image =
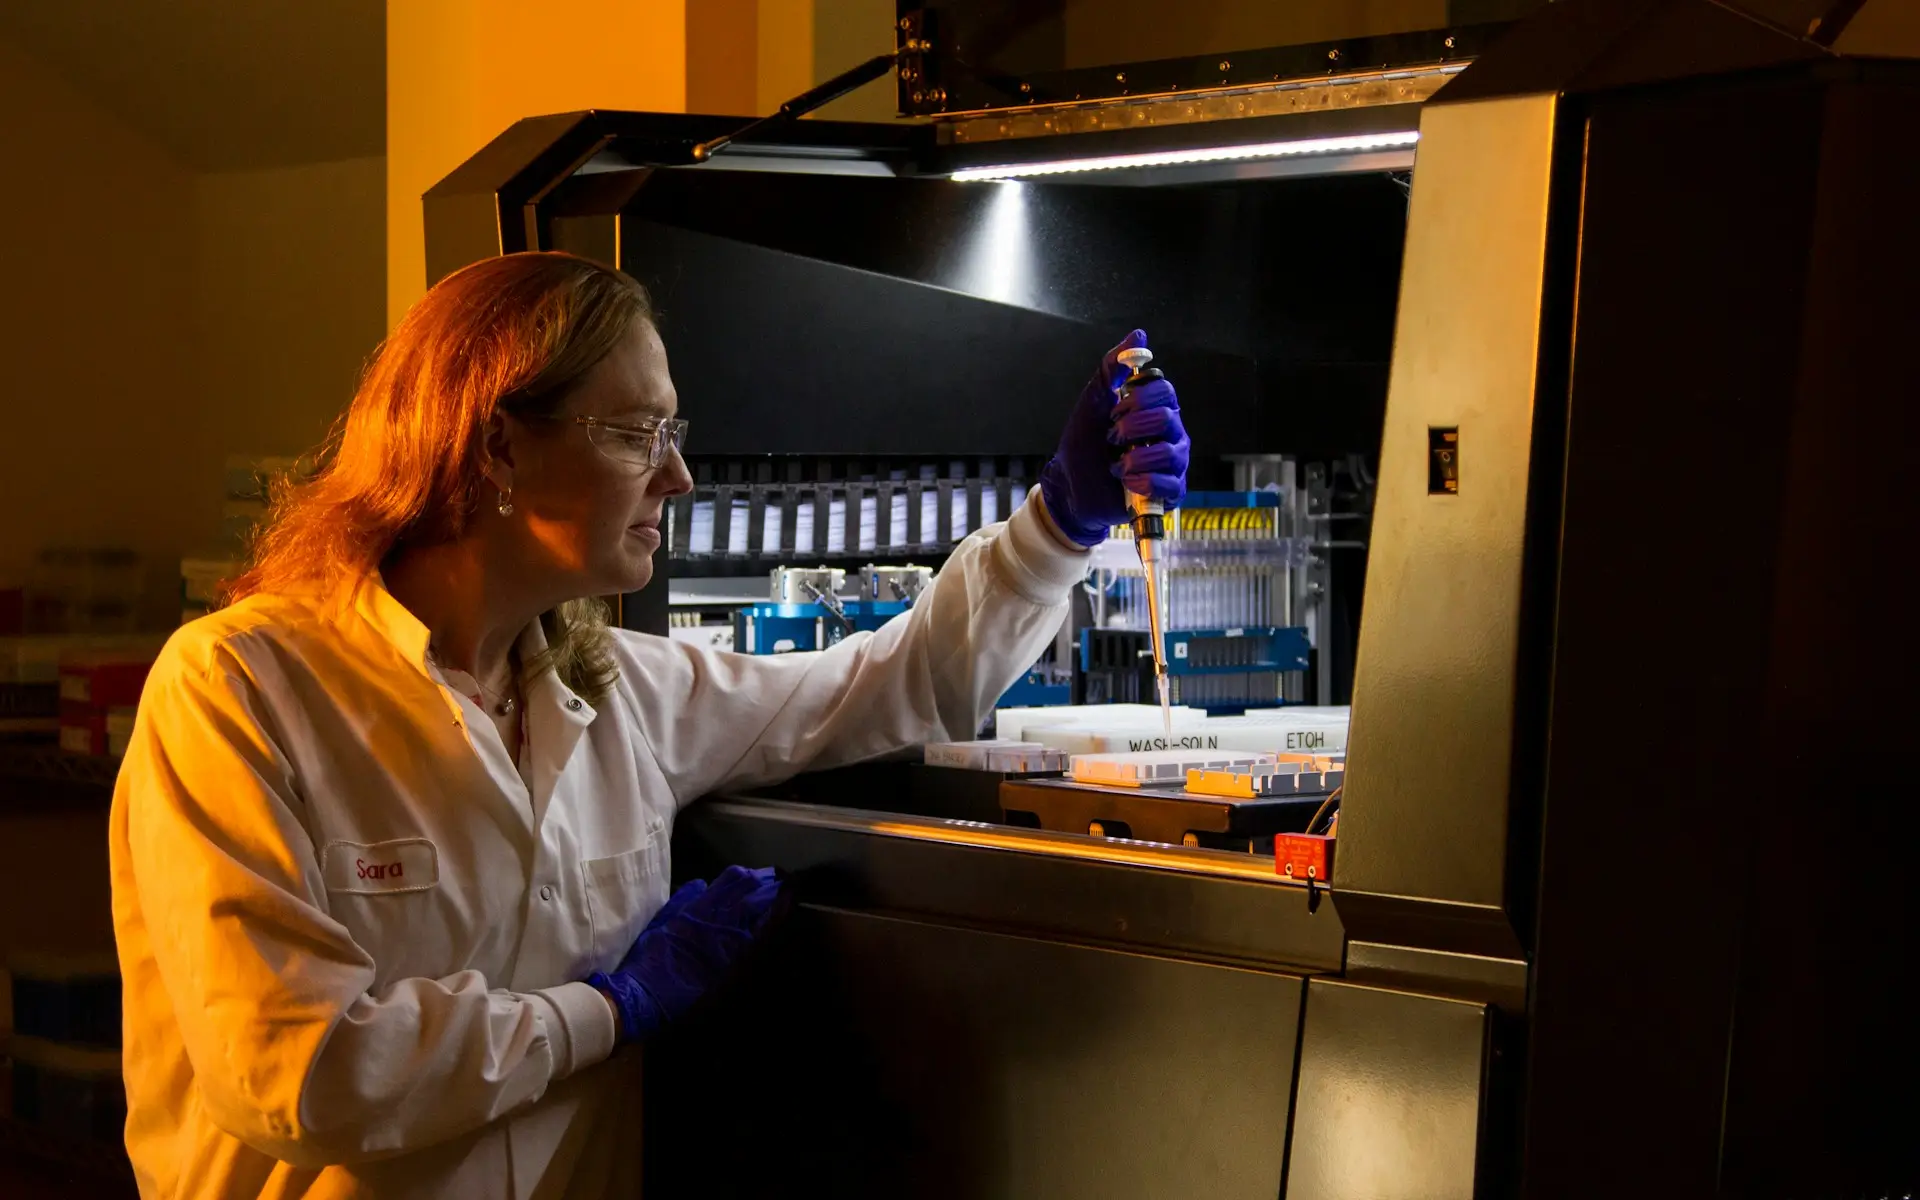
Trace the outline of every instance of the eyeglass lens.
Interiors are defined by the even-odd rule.
[[[684,444],[687,424],[684,420],[663,421],[646,430],[629,430],[612,427],[596,421],[588,425],[588,430],[595,445],[610,458],[633,465],[643,465],[657,468],[665,463],[670,448],[678,451]]]

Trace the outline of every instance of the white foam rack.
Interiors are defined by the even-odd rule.
[[[1056,729],[1095,727],[1108,730],[1125,729],[1162,729],[1163,723],[1162,710],[1156,705],[1115,703],[1111,704],[1000,708],[994,713],[997,738],[1013,741],[1035,741],[1028,731],[1041,728]],[[1205,710],[1186,706],[1175,706],[1171,713],[1176,724],[1184,725],[1207,720]]]
[[[923,748],[925,765],[1014,774],[1027,774],[1065,771],[1069,757],[1063,752],[1036,742],[992,739],[968,742],[930,743]]]
[[[1347,730],[1345,724],[1326,721],[1291,722],[1246,720],[1234,717],[1185,720],[1176,717],[1170,735],[1162,723],[1079,726],[1026,726],[1024,740],[1049,746],[1071,755],[1174,750],[1205,753],[1238,751],[1259,754],[1313,753],[1345,753]]]
[[[1068,774],[1075,782],[1127,787],[1184,786],[1189,771],[1200,770],[1247,772],[1272,767],[1276,760],[1272,754],[1239,752],[1214,753],[1175,749],[1134,752],[1077,754],[1071,758]]]

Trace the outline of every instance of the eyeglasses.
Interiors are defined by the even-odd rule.
[[[670,450],[677,452],[683,447],[688,427],[686,419],[647,418],[634,425],[610,423],[595,417],[577,416],[571,418],[555,415],[530,419],[575,423],[586,427],[589,441],[607,458],[628,465],[658,468],[666,462]]]

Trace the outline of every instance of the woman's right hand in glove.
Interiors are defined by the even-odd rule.
[[[605,993],[617,1012],[621,1043],[646,1038],[683,1015],[727,976],[748,948],[767,930],[789,902],[786,885],[773,868],[754,870],[732,865],[711,884],[696,880],[680,888],[644,929],[620,964],[612,972],[595,972],[587,981]]]
[[[1044,510],[1067,542],[1088,548],[1104,540],[1113,526],[1126,523],[1130,516],[1126,493],[1133,492],[1173,508],[1184,498],[1191,448],[1172,383],[1162,378],[1145,383],[1122,398],[1118,391],[1131,373],[1118,357],[1122,351],[1146,346],[1146,333],[1136,329],[1105,355],[1099,369],[1086,384],[1062,434],[1058,450],[1043,469],[1039,480]]]

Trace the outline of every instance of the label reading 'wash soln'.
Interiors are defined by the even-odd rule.
[[[1220,748],[1219,737],[1195,734],[1191,735],[1177,735],[1171,738],[1162,735],[1129,737],[1125,745],[1128,752],[1139,752],[1161,750],[1216,750]]]

